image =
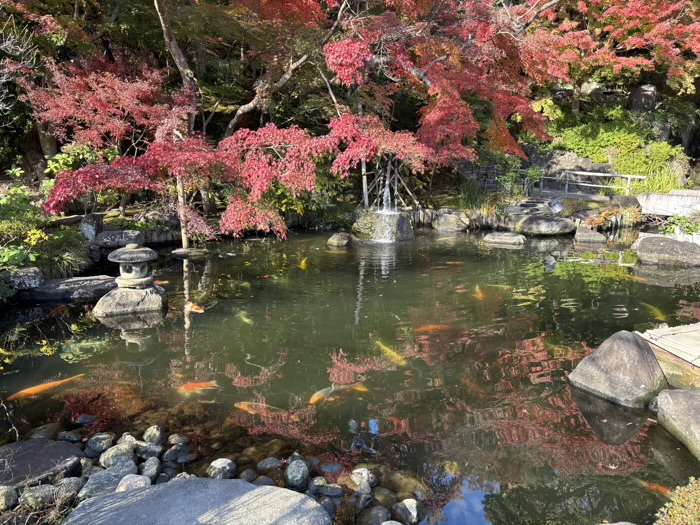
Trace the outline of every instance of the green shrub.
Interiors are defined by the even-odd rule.
[[[50,279],[68,277],[90,265],[89,253],[84,239],[77,231],[66,229],[49,235],[47,239],[36,245],[39,254],[36,260],[36,266],[40,268],[45,278]]]
[[[31,202],[27,189],[23,186],[15,186],[7,193],[0,198],[0,244],[5,244],[20,239],[29,231],[44,226],[47,222],[40,209]]]
[[[654,525],[687,525],[700,523],[700,482],[694,478],[690,478],[688,485],[676,489],[671,496],[671,501],[664,506],[657,514],[658,519]]]
[[[475,177],[463,177],[461,185],[461,191],[459,199],[459,205],[460,209],[473,209],[479,206],[482,196],[482,191]]]
[[[644,145],[644,137],[640,130],[633,124],[618,122],[593,122],[571,128],[564,131],[561,136],[561,144],[564,149],[574,152],[581,157],[588,158],[597,163],[606,163],[616,156],[628,154],[641,149]]]

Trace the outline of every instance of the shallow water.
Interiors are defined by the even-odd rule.
[[[484,250],[470,235],[443,236],[421,233],[414,243],[327,249],[327,235],[290,235],[290,241],[256,240],[216,244],[207,260],[189,262],[189,286],[185,287],[182,262],[163,259],[155,273],[169,293],[170,311],[162,326],[124,334],[92,322],[80,308],[54,307],[49,317],[8,330],[19,318],[38,314],[27,309],[6,320],[0,347],[23,349],[25,356],[5,365],[0,390],[7,394],[49,380],[85,373],[80,388],[136,386],[151,405],[171,406],[184,400],[177,390],[183,383],[216,381],[220,387],[191,396],[219,408],[230,420],[253,431],[291,437],[347,455],[356,463],[370,459],[409,469],[428,481],[435,493],[430,501],[432,522],[455,524],[598,524],[605,520],[648,524],[664,501],[654,486],[673,487],[700,473],[700,464],[645,413],[628,413],[573,394],[564,377],[585,354],[617,330],[647,330],[663,321],[671,325],[692,322],[699,292],[691,288],[661,288],[635,278],[628,267],[589,264],[568,246],[542,245],[542,251]],[[14,417],[40,424],[54,416],[46,397],[18,403]],[[348,385],[362,381],[368,392],[338,389],[324,402],[308,405],[313,393],[333,385]],[[234,407],[237,402],[260,402],[279,409],[257,416]],[[350,420],[356,421],[368,451],[353,453]],[[186,295],[205,312],[182,314]],[[553,268],[542,261],[552,250],[560,262]]]

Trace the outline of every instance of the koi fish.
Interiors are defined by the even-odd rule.
[[[464,262],[458,261],[449,261],[444,264],[455,266],[465,265],[464,264]]]
[[[303,258],[305,259],[302,259],[299,265],[299,268],[304,271],[308,269],[308,258]]]
[[[491,284],[487,284],[487,287],[499,289],[506,291],[510,291],[514,288],[512,286],[508,285]]]
[[[270,278],[270,275],[259,275],[258,278],[262,279],[266,279]]]
[[[333,255],[344,255],[348,253],[348,251],[346,250],[328,250],[326,253]]]
[[[369,389],[361,382],[349,385],[333,385],[324,389],[320,390],[313,394],[309,401],[309,404],[314,405],[324,401],[329,401],[334,399],[331,394],[355,391],[360,392],[369,392]]]
[[[446,330],[450,328],[448,325],[436,324],[430,324],[424,325],[418,327],[414,329],[414,334],[427,334]]]
[[[12,401],[29,397],[33,397],[48,391],[77,380],[85,376],[85,374],[80,374],[63,380],[59,380],[34,386],[20,391],[8,397],[6,401]]]
[[[663,322],[667,321],[667,317],[661,310],[654,306],[644,302],[638,303],[649,311],[648,312],[652,315],[654,319]]]
[[[194,394],[200,394],[206,390],[218,389],[219,387],[216,381],[208,381],[210,382],[205,382],[187,383],[180,386],[177,390],[178,393],[187,397],[188,396]]]
[[[272,418],[270,417],[284,418],[289,417],[289,421],[298,421],[299,417],[294,414],[289,415],[288,411],[262,403],[252,402],[238,402],[234,404],[235,407],[252,415],[257,415],[263,418]]]
[[[204,308],[195,304],[188,300],[185,304],[185,310],[190,311],[197,313],[202,313],[204,312]]]
[[[484,299],[485,296],[478,285],[476,285],[474,293],[474,297],[478,300],[480,301]]]
[[[243,311],[241,311],[234,317],[240,321],[244,323],[249,325],[253,325],[255,323],[248,317],[247,312]]]
[[[671,490],[661,485],[654,483],[640,480],[641,485],[646,489],[652,492],[654,492],[667,498],[670,498]]]
[[[163,281],[157,280],[153,283],[160,286],[169,284],[169,281]]]
[[[407,360],[403,356],[382,343],[382,341],[375,341],[376,346],[380,349],[389,360],[398,365],[404,367],[408,365]]]

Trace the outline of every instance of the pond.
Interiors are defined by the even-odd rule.
[[[476,236],[423,233],[412,243],[331,249],[325,245],[328,235],[292,234],[286,243],[270,239],[214,244],[207,259],[188,262],[188,287],[183,280],[183,262],[162,258],[154,273],[169,293],[170,309],[164,323],[154,329],[120,333],[92,321],[83,307],[54,307],[45,318],[13,328],[7,327],[35,311],[25,309],[6,319],[1,348],[25,349],[23,355],[4,364],[0,397],[54,378],[86,374],[63,394],[22,401],[15,408],[14,417],[36,425],[53,419],[58,409],[87,410],[100,407],[101,392],[112,392],[115,414],[198,401],[218,423],[242,425],[252,433],[291,437],[353,462],[382,462],[413,471],[431,486],[431,522],[451,524],[598,524],[605,520],[650,524],[657,509],[666,501],[661,493],[700,473],[700,467],[687,450],[656,424],[651,413],[622,411],[572,392],[565,377],[582,357],[617,330],[644,330],[665,322],[671,325],[693,321],[698,291],[689,287],[655,287],[618,264],[628,253],[616,253],[604,264],[588,264],[592,257],[551,241],[526,251],[482,248]],[[186,296],[205,311],[183,313]]]

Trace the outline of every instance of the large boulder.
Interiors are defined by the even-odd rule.
[[[388,213],[368,211],[363,211],[358,214],[357,219],[352,228],[353,233],[361,240],[375,242],[389,243],[392,242],[413,240],[415,238],[411,221],[408,215],[403,213]]]
[[[50,280],[38,287],[32,289],[20,291],[18,295],[20,299],[28,301],[49,302],[72,302],[85,303],[94,302],[116,287],[116,282],[114,277],[103,275],[102,276],[78,277]]]
[[[24,290],[36,288],[44,283],[44,277],[40,269],[36,267],[30,267],[26,268],[18,268],[10,273],[10,282],[13,288],[17,290]]]
[[[344,232],[339,232],[334,234],[328,239],[327,244],[330,247],[346,247],[352,245],[352,235],[348,233]]]
[[[212,525],[274,524],[279,525],[330,525],[331,521],[326,511],[310,497],[290,490],[273,487],[257,487],[241,480],[223,480],[200,478],[191,478],[179,481],[107,495],[84,502],[67,518],[63,525],[130,525],[146,523],[150,525],[191,525],[197,523]]]
[[[124,247],[128,244],[136,244],[143,245],[145,241],[145,235],[143,231],[129,230],[113,230],[109,231],[103,231],[97,234],[96,233],[95,242],[102,248],[107,248],[111,249]]]
[[[571,219],[558,217],[534,216],[528,216],[515,223],[515,232],[528,236],[553,236],[570,234],[576,231],[576,225]]]
[[[93,314],[97,317],[107,317],[122,316],[152,312],[161,312],[167,308],[167,293],[163,288],[157,285],[152,285],[144,289],[126,288],[117,288],[102,297],[93,310]]]
[[[700,391],[684,390],[665,390],[659,394],[658,403],[658,422],[689,449],[696,458],[700,459],[700,420],[698,416],[700,412]]]
[[[91,498],[114,492],[123,478],[129,475],[137,474],[138,470],[137,465],[132,461],[120,463],[110,468],[93,473],[89,478],[78,494],[79,499]]]
[[[465,213],[455,212],[447,210],[440,210],[434,214],[431,225],[433,229],[437,230],[444,233],[466,231],[469,226],[469,220]]]
[[[83,451],[74,444],[43,439],[33,439],[26,441],[13,443],[0,447],[0,468],[0,481],[0,485],[15,486],[26,486],[52,482],[56,479],[77,473],[80,469],[80,458],[84,456]]]
[[[678,241],[673,239],[662,237],[645,237],[639,242],[637,250],[640,262],[644,264],[648,264],[689,267],[696,267],[700,266],[700,245],[688,242]]]
[[[620,331],[605,340],[596,351],[584,358],[569,375],[569,381],[575,387],[617,404],[637,408],[644,408],[649,401],[663,389],[668,388],[668,384],[649,344],[637,334],[626,331]]]

